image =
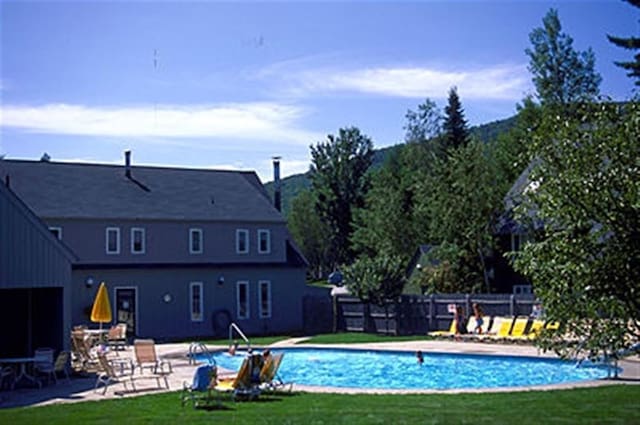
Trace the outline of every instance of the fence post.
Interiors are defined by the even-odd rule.
[[[509,303],[510,311],[510,316],[512,317],[514,316],[515,308],[515,301],[516,303],[515,295],[513,294],[511,294],[510,299],[510,305]]]
[[[435,320],[435,294],[431,293],[429,297],[429,310],[428,327],[428,331],[430,331],[434,329],[433,325]]]

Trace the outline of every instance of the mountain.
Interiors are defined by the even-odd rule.
[[[291,206],[291,202],[301,191],[310,187],[309,172],[289,176],[281,180],[282,196],[282,211],[286,217]],[[496,139],[499,134],[509,131],[515,125],[516,119],[516,115],[505,119],[496,121],[476,126],[470,128],[470,134],[485,143],[488,143]],[[373,160],[371,168],[374,170],[382,166],[391,153],[398,149],[402,144],[395,145],[374,150]],[[273,200],[274,187],[273,180],[264,184],[265,188]]]

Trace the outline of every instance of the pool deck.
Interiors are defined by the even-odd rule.
[[[41,405],[101,400],[145,395],[163,392],[182,390],[184,383],[190,383],[196,366],[188,363],[187,355],[189,343],[156,344],[159,356],[170,360],[174,371],[169,377],[169,389],[158,389],[155,380],[147,379],[136,381],[136,391],[125,392],[122,384],[118,383],[110,385],[105,395],[102,394],[102,386],[97,393],[94,389],[96,378],[93,373],[84,377],[73,376],[70,382],[65,379],[59,379],[56,385],[52,384],[37,388],[18,388],[12,391],[0,391],[0,408]],[[541,353],[532,345],[491,343],[463,342],[448,340],[430,340],[428,341],[416,341],[377,343],[319,345],[316,347],[350,348],[361,348],[383,350],[416,351],[421,349],[426,356],[430,352],[443,352],[494,355],[508,355],[542,357],[556,357],[549,353]],[[294,384],[293,391],[345,393],[422,393],[505,392],[560,389],[618,384],[640,384],[640,356],[633,356],[619,363],[623,370],[619,378],[589,381],[579,383],[542,386],[478,389],[450,390],[372,390],[309,386]],[[275,343],[269,347],[288,347],[293,346],[302,339],[296,338]],[[131,347],[119,353],[121,358],[130,358],[134,353]],[[211,349],[223,349],[226,347],[212,346]],[[315,347],[306,343],[303,347]]]

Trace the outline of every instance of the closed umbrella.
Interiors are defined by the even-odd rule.
[[[102,323],[108,323],[112,321],[112,313],[108,294],[106,286],[104,282],[102,282],[99,287],[98,292],[94,301],[92,309],[90,318],[92,322],[100,322],[100,329],[102,329]]]

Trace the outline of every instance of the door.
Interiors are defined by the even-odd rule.
[[[137,332],[137,291],[135,287],[115,287],[116,313],[116,318],[117,323],[125,323],[127,326],[127,337],[136,336]]]

